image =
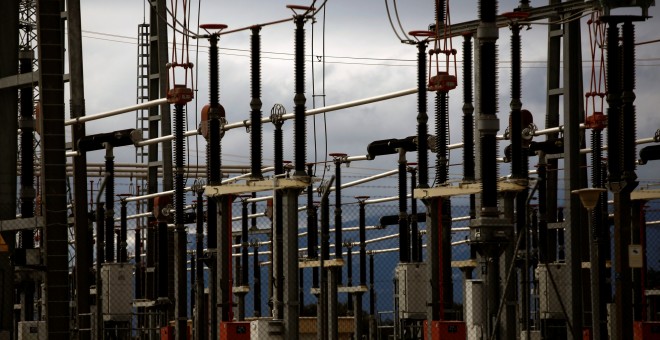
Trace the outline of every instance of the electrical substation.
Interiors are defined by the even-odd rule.
[[[312,27],[333,1],[317,0],[285,6],[268,21],[233,27],[217,22],[197,24],[191,0],[147,0],[144,23],[136,23],[136,65],[136,78],[124,87],[136,104],[100,112],[86,111],[81,18],[86,17],[80,0],[3,0],[0,4],[0,111],[5,118],[0,130],[0,340],[65,339],[231,340],[266,339],[424,339],[429,340],[660,339],[660,190],[652,170],[660,156],[660,126],[652,126],[654,113],[636,111],[637,48],[657,41],[637,41],[636,28],[654,24],[652,0],[592,0],[506,1],[470,1],[435,0],[426,20],[404,30],[399,12],[418,3],[384,0],[393,46],[407,46],[416,75],[414,87],[331,104],[308,90],[315,85],[314,64],[328,58],[316,54]],[[326,143],[326,153],[317,158],[317,116],[328,122],[343,111],[398,100],[415,97],[404,118],[417,133],[394,135],[380,132],[389,119],[366,118],[372,126],[348,126],[361,152],[349,155]],[[270,108],[264,98],[273,92],[262,46],[272,28],[289,25],[293,50],[275,55],[291,59],[288,95]],[[525,104],[524,55],[532,43],[548,49],[538,86],[544,88],[543,112],[532,112]],[[249,42],[249,69],[222,69],[224,41],[236,36]],[[249,90],[249,102],[234,108],[219,90],[230,81]],[[452,22],[450,12],[473,6],[471,21]],[[379,161],[392,167],[383,172],[355,172]],[[544,32],[545,41],[524,41],[531,26]],[[248,142],[238,148],[227,139],[242,132]],[[208,102],[195,105],[201,87],[208,88]],[[208,48],[202,59],[195,57],[195,44]],[[505,72],[511,91],[498,85]],[[498,108],[500,100],[510,104],[506,113]],[[511,51],[497,48],[506,39]],[[130,153],[131,162],[115,161]],[[209,73],[196,72],[203,62]]]

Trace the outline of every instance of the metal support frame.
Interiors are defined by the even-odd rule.
[[[66,187],[64,118],[65,114],[63,77],[64,69],[64,59],[63,24],[61,20],[61,12],[64,6],[62,0],[39,0],[37,3],[39,56],[40,66],[41,108],[43,124],[42,135],[42,165],[43,186],[48,188],[43,197],[45,224],[43,239],[43,246],[46,253],[44,264],[47,269],[45,278],[46,290],[46,307],[49,315],[46,321],[49,339],[68,339],[70,335],[70,316],[69,301],[63,297],[69,296],[68,254],[68,232]]]
[[[35,143],[34,136],[36,125],[33,115],[35,108],[35,95],[39,92],[32,86],[26,86],[19,89],[20,99],[20,111],[19,128],[21,128],[19,150],[21,163],[20,184],[20,207],[21,219],[34,217],[35,199],[37,195],[34,185],[34,169]],[[19,42],[19,70],[20,74],[32,73],[35,62],[35,44],[36,36],[33,28],[36,27],[35,17],[36,13],[35,2],[24,2],[19,5],[19,16],[22,38]],[[34,320],[34,313],[35,281],[26,277],[19,285],[20,296],[21,300],[20,320],[27,321]],[[34,229],[20,230],[20,247],[24,249],[34,248]]]
[[[167,23],[160,18],[166,17],[166,0],[161,0],[150,1],[149,12],[150,32],[149,61],[149,101],[165,98],[168,84],[166,67],[168,51]],[[151,194],[159,192],[159,178],[162,178],[162,191],[172,190],[172,175],[171,142],[164,142],[161,147],[162,155],[162,164],[159,160],[159,145],[149,145],[147,149],[148,157],[147,193]],[[147,300],[156,301],[157,297],[162,296],[158,291],[158,285],[167,285],[167,282],[161,282],[156,277],[156,263],[163,259],[157,257],[157,247],[158,239],[163,236],[156,229],[157,224],[153,218],[148,218],[147,245],[145,288]],[[150,107],[148,114],[149,119],[148,130],[149,139],[159,137],[159,130],[163,135],[171,134],[170,107],[165,99],[161,105]],[[151,314],[148,323],[150,328],[155,328],[159,326],[156,314]],[[147,211],[153,211],[153,201],[149,200],[147,204]],[[159,169],[162,165],[162,176],[159,176]],[[161,323],[166,320],[161,316]]]
[[[17,134],[16,127],[18,123],[18,107],[17,92],[15,88],[0,88],[0,112],[4,122],[1,127],[0,140],[2,147],[2,157],[4,161],[0,163],[0,207],[2,207],[0,214],[2,220],[14,219],[16,212],[16,198],[17,178],[16,174],[17,158]],[[4,1],[0,6],[0,46],[4,46],[0,51],[1,62],[0,66],[0,78],[16,76],[19,66],[18,57],[19,53],[19,6],[18,1]],[[0,278],[0,298],[4,301],[13,301],[13,270],[10,260],[10,253],[0,253],[0,270],[8,274]],[[13,332],[13,303],[3,303],[0,307],[0,333],[5,333],[10,337]],[[7,243],[13,251],[15,232],[3,232],[2,236]],[[52,49],[57,53],[57,45]],[[56,55],[56,65],[58,60]],[[54,99],[51,95],[49,99]],[[52,68],[48,71],[53,72]]]

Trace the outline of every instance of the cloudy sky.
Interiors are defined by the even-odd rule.
[[[416,87],[416,47],[401,43],[390,27],[384,1],[330,0],[317,16],[315,24],[307,23],[306,66],[307,108],[319,107]],[[144,22],[144,1],[120,0],[114,1],[82,0],[82,16],[86,109],[91,114],[134,104],[136,95],[137,25]],[[417,103],[415,94],[401,98],[331,113],[308,119],[308,161],[323,160],[328,152],[342,152],[352,155],[364,155],[368,144],[374,140],[405,137],[416,134]],[[262,97],[264,115],[268,115],[272,106],[278,102],[293,112],[293,22],[266,27],[262,31]],[[220,42],[220,101],[226,110],[229,123],[249,119],[250,101],[249,30],[224,36]],[[291,11],[284,6],[290,1],[264,0],[237,1],[192,1],[191,30],[195,31],[198,23],[225,23],[232,29],[291,17]],[[545,70],[547,29],[545,25],[533,25],[531,30],[523,31],[523,107],[531,111],[539,128],[544,128],[546,84]],[[660,119],[655,110],[660,105],[656,79],[660,79],[660,43],[640,45],[636,54],[638,59],[637,86],[638,138],[651,137],[660,126]],[[197,96],[188,106],[188,130],[195,128],[200,108],[208,102],[208,41],[191,40],[190,57],[195,64]],[[433,20],[434,1],[409,0],[398,2],[398,15],[405,31],[426,29]],[[510,96],[509,29],[500,29],[499,118],[508,116]],[[249,135],[241,128],[227,133],[223,142],[223,164],[249,164]],[[346,170],[344,182],[396,168],[396,157],[386,156],[371,162],[355,162]],[[462,142],[462,90],[460,86],[450,94],[451,143]],[[452,23],[477,19],[477,1],[455,1],[451,3]],[[135,126],[134,113],[88,124],[88,133],[108,131],[108,127],[125,128]],[[653,18],[637,25],[637,42],[660,39],[660,24]],[[272,164],[272,124],[266,124],[264,130],[264,164]],[[285,159],[293,159],[292,121],[285,124]],[[204,163],[204,139],[189,140],[192,163],[199,151],[200,162]],[[588,39],[584,17],[583,47],[585,80],[590,74]],[[640,168],[640,178],[647,183],[660,182],[652,172]],[[518,1],[500,1],[499,13],[513,11]],[[461,78],[462,38],[455,38],[453,44],[458,50],[459,81]],[[126,162],[135,160],[132,151],[119,154],[117,161]],[[456,165],[449,171],[453,179],[461,179],[462,166]],[[462,163],[460,150],[452,153],[451,164]],[[90,161],[101,161],[101,153],[90,155]],[[545,6],[547,1],[531,1],[532,6]],[[393,188],[392,183],[383,183],[381,189]],[[650,10],[651,17],[659,13],[655,7]],[[408,158],[414,162],[417,156],[413,152]],[[429,112],[433,111],[433,103],[429,99]],[[309,5],[313,0],[295,3]]]

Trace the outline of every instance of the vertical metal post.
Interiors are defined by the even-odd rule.
[[[204,225],[204,191],[201,182],[196,182],[195,188],[194,188],[197,195],[196,206],[196,244],[197,266],[195,281],[195,303],[196,307],[195,324],[195,339],[204,340],[208,338],[207,325],[207,319],[204,286],[204,243],[203,245],[204,235],[203,231]]]
[[[338,289],[338,280],[337,276],[340,269],[336,267],[329,267],[328,270],[327,295],[328,293],[328,328],[327,332],[329,340],[338,340],[339,335],[338,316],[338,303],[337,299]]]
[[[273,220],[274,224],[273,229],[274,231],[271,244],[272,248],[271,256],[272,256],[271,266],[273,274],[272,280],[274,285],[273,289],[272,300],[273,306],[272,310],[274,319],[282,319],[283,315],[284,283],[284,275],[283,264],[284,260],[283,249],[283,201],[283,197],[282,192],[278,190],[274,194],[274,216]]]
[[[249,262],[248,245],[249,247],[248,238],[248,207],[249,203],[245,199],[243,202],[242,211],[243,221],[242,219],[241,243],[241,269],[242,269],[240,274],[241,278],[240,282],[241,286],[249,286]],[[239,304],[245,305],[245,294],[241,294],[239,297]]]
[[[134,288],[135,292],[135,298],[136,300],[144,298],[143,291],[143,284],[144,272],[142,255],[144,251],[142,235],[142,230],[145,228],[142,224],[142,219],[139,219],[136,226],[135,233],[134,243],[135,255],[135,263],[136,267],[135,272],[135,284]],[[136,202],[137,213],[141,214],[140,207],[144,205],[140,202]],[[139,315],[139,326],[143,326],[142,321],[143,315]],[[143,314],[142,306],[138,311],[138,314]],[[139,193],[140,186],[137,186],[136,192]]]
[[[407,204],[407,176],[406,167],[407,163],[405,150],[403,147],[398,149],[399,156],[398,163],[398,194],[399,216],[398,225],[399,223],[399,263],[406,263],[410,262],[410,255],[411,251],[410,246],[410,236],[408,223]],[[424,153],[421,150],[420,153]]]
[[[347,259],[346,263],[347,277],[346,287],[352,287],[353,284],[352,279],[353,273],[352,250],[352,246],[351,242],[345,242],[344,244],[347,249],[347,255],[346,259]],[[347,311],[349,316],[354,312],[353,308],[354,308],[353,294],[348,292],[347,303]]]
[[[254,317],[261,317],[261,269],[259,263],[259,247],[258,242],[254,241],[252,244],[254,248],[253,259],[253,285],[254,297],[253,301]]]
[[[237,308],[236,321],[245,321],[245,296],[246,292],[233,290],[234,295],[238,297],[238,301],[234,304]],[[233,257],[234,263],[234,276],[233,287],[240,287],[244,286],[243,281],[242,275],[243,269],[241,256]],[[240,245],[242,237],[239,235],[234,238],[234,243]],[[236,254],[242,255],[242,248],[236,248],[235,253]]]
[[[217,287],[219,300],[217,307],[219,319],[220,323],[232,321],[231,284],[231,256],[232,250],[231,246],[232,206],[233,197],[230,195],[223,195],[216,199],[218,202],[218,210],[220,219],[217,237],[217,243],[218,247],[217,254]],[[218,327],[218,325],[212,325],[212,327]]]
[[[333,153],[329,155],[333,157],[333,161],[335,165],[335,205],[334,209],[335,227],[335,259],[342,259],[342,210],[342,202],[341,195],[342,191],[341,186],[341,171],[342,157],[346,156],[345,154]],[[336,274],[337,276],[337,283],[342,286],[342,270],[338,269]]]
[[[331,287],[328,278],[328,272],[330,268],[325,266],[325,261],[329,260],[329,189],[336,178],[333,175],[330,180],[322,187],[322,193],[320,205],[321,207],[321,249],[320,266],[321,276],[320,293],[321,315],[319,315],[319,321],[321,325],[320,340],[328,339],[330,333],[329,329],[332,323],[337,323],[332,319],[332,310],[331,306],[334,295],[334,301],[336,301],[336,284],[334,294],[329,291]]]
[[[365,200],[369,198],[365,196],[358,196],[357,198],[359,205],[359,287],[366,287],[366,230],[366,219]],[[355,331],[356,339],[363,339],[363,292],[358,292],[354,294],[355,298],[355,310],[354,314],[355,318]],[[413,179],[413,186],[415,182]]]
[[[165,305],[169,304],[169,264],[170,252],[168,248],[168,222],[162,216],[157,223],[157,260],[156,264],[157,284],[157,294],[159,300],[164,303],[162,307],[167,308]],[[166,320],[162,320],[161,326],[164,326]]]
[[[294,188],[283,189],[284,200],[283,205],[283,245],[282,249],[283,253],[283,292],[283,308],[284,330],[284,338],[293,340],[297,340],[299,336],[299,306],[300,302],[298,299],[299,281],[298,238],[298,197],[300,193],[300,189]]]
[[[120,217],[120,229],[118,249],[117,248],[118,256],[118,262],[123,263],[128,263],[127,246],[127,204],[128,202],[124,199],[121,200]]]
[[[600,293],[601,277],[599,265],[598,242],[594,227],[594,222],[591,217],[593,214],[593,209],[588,209],[589,221],[588,225],[589,229],[590,247],[590,269],[591,291],[591,319],[592,339],[602,339],[603,337],[607,337],[607,320],[602,320],[601,310]]]
[[[0,164],[0,204],[2,208],[0,215],[2,220],[16,219],[17,178],[16,174],[17,164],[17,143],[18,107],[17,92],[15,88],[1,88],[0,93],[0,113],[3,118],[3,123],[0,127],[0,143],[2,147],[0,154],[3,160]],[[4,1],[0,6],[0,58],[0,77],[16,76],[19,65],[19,1]],[[13,267],[10,258],[10,253],[0,253],[0,271],[7,273],[0,278],[0,299],[7,302],[0,305],[0,332],[6,332],[10,338],[13,331],[13,304],[8,301],[13,301],[14,283]],[[15,232],[3,232],[2,236],[10,247],[14,246]],[[52,52],[58,53],[58,46],[53,46]],[[54,60],[55,66],[60,60]],[[38,17],[41,18],[41,13],[37,12]],[[57,3],[54,8],[59,9]],[[58,31],[54,35],[62,33]],[[50,38],[58,38],[51,35]],[[37,50],[42,54],[41,49]],[[33,104],[29,104],[31,109]],[[41,34],[39,38],[41,43]]]
[[[411,200],[411,213],[409,216],[409,221],[411,240],[411,262],[421,262],[421,245],[419,241],[419,233],[417,217],[417,200],[414,196],[414,190],[417,184],[417,168],[413,166],[415,164],[409,163],[407,169],[411,176],[410,184],[410,192],[413,193]]]
[[[90,329],[89,286],[89,272],[91,257],[91,246],[88,242],[90,235],[87,213],[86,184],[86,154],[82,153],[72,159],[74,175],[74,215],[76,254],[76,309],[78,316],[78,329],[87,329],[80,332],[80,339],[90,339],[91,335]],[[67,0],[67,11],[68,43],[71,102],[71,118],[81,117],[85,115],[82,52],[81,23],[80,0]],[[85,124],[74,124],[71,129],[71,136],[75,150],[76,141],[85,135]],[[30,102],[30,118],[33,106]],[[23,172],[25,172],[25,165],[23,165]],[[24,162],[27,158],[22,158]]]
[[[196,301],[195,297],[196,293],[195,279],[197,276],[197,260],[194,253],[190,255],[190,273],[189,282],[192,282],[191,289],[191,299],[189,304],[190,308],[189,314],[193,317],[194,321],[194,316],[196,305]]]
[[[105,197],[105,258],[106,262],[115,262],[115,257],[114,214],[114,159],[113,146],[109,143],[105,143],[105,176],[106,180]]]
[[[561,45],[564,34],[561,24],[556,23],[561,21],[561,17],[558,15],[549,18],[547,41],[547,86],[545,127],[549,128],[559,126],[560,120],[560,97],[566,91],[561,86],[560,80],[561,76]],[[560,222],[557,220],[558,172],[558,160],[555,158],[549,158],[546,163],[546,191],[545,191],[547,218],[547,223]],[[554,262],[558,260],[558,256],[557,247],[553,246],[547,249],[546,263]],[[558,231],[553,230],[548,233],[547,244],[554,245],[558,243]],[[546,140],[555,140],[560,135],[557,133],[546,135]],[[550,5],[560,4],[563,0],[549,0]],[[539,195],[541,191],[539,188]]]
[[[314,203],[314,194],[313,181],[310,181],[310,185],[307,188],[307,213],[308,221],[307,219],[308,235],[308,245],[307,250],[308,258],[313,259],[318,259],[318,226],[317,209]],[[318,283],[318,267],[314,267],[312,270],[312,288],[319,288]],[[313,172],[314,164],[308,164],[308,175],[311,179],[313,176]]]
[[[149,100],[155,100],[166,96],[168,85],[167,69],[168,57],[168,45],[167,21],[160,19],[167,16],[167,9],[166,0],[156,0],[150,2],[149,11],[150,21],[149,38],[150,43],[149,50],[150,54],[149,61],[149,87],[148,92]],[[148,146],[148,164],[147,193],[154,193],[172,189],[172,154],[171,141],[160,144],[153,144]],[[147,299],[154,301],[159,297],[167,296],[159,293],[160,286],[167,283],[160,282],[157,276],[156,263],[160,263],[162,259],[158,257],[158,244],[160,237],[157,231],[159,223],[153,223],[155,219],[149,218],[147,232],[146,291]],[[170,104],[149,108],[148,135],[149,139],[171,134]],[[158,315],[154,313],[149,316],[151,327],[156,328]],[[153,201],[149,200],[146,211],[153,211]],[[162,166],[162,176],[158,171]],[[154,337],[156,332],[152,332],[150,336]],[[162,315],[161,321],[166,321]]]
[[[565,192],[565,201],[569,203],[568,216],[565,222],[566,254],[566,262],[569,269],[569,281],[571,287],[567,295],[568,302],[567,307],[570,329],[568,333],[568,339],[577,339],[581,337],[583,325],[583,307],[581,261],[582,263],[582,244],[580,228],[581,224],[580,201],[575,195],[571,195],[571,191],[582,188],[582,181],[580,167],[580,144],[581,140],[579,128],[580,119],[583,115],[582,94],[582,73],[580,31],[580,23],[576,21],[564,24],[564,98],[564,156],[564,181],[568,186]]]
[[[369,323],[369,339],[374,340],[377,334],[376,325],[375,291],[374,276],[374,254],[370,252],[369,257],[369,293],[369,316],[370,314]]]
[[[34,200],[36,196],[34,185],[34,139],[35,121],[33,117],[35,106],[34,88],[30,85],[19,89],[20,97],[20,118],[18,122],[20,130],[20,154],[21,164],[20,187],[20,208],[21,218],[29,218],[34,217]],[[20,321],[30,321],[34,319],[34,303],[35,281],[30,279],[23,279],[20,283],[20,296],[21,300],[20,315]],[[27,44],[23,45],[19,41],[19,71],[22,74],[33,72],[34,51],[28,36],[33,32],[25,32],[28,40]],[[19,231],[20,245],[24,250],[34,248],[34,229]],[[22,24],[24,30],[33,30],[29,24]],[[29,11],[32,4],[25,4],[23,11]],[[9,30],[8,34],[12,34],[14,30]],[[78,327],[82,320],[78,319]],[[87,185],[83,182],[83,189]]]
[[[104,262],[104,217],[103,219],[104,212],[103,203],[97,198],[96,217],[96,252],[95,275],[96,298],[95,327],[94,331],[96,339],[103,339],[103,309],[102,288],[101,269]],[[100,197],[100,191],[99,193],[99,199]]]
[[[48,339],[68,339],[70,335],[70,311],[69,300],[65,298],[69,293],[68,256],[69,251],[68,240],[68,219],[67,215],[65,137],[63,120],[65,115],[63,74],[64,70],[64,37],[61,16],[64,7],[62,0],[37,0],[39,60],[40,72],[39,79],[43,127],[41,136],[42,154],[41,175],[45,189],[43,199],[44,223],[42,244],[46,255],[43,265],[46,269],[45,276],[47,321]],[[16,142],[16,133],[7,133],[7,137],[13,138],[13,142],[4,145],[15,153],[15,149],[11,148]],[[6,124],[15,130],[16,109],[13,110],[12,117],[13,125],[8,120]],[[9,211],[15,211],[15,204],[4,206]],[[12,175],[14,188],[16,187],[15,175]],[[11,161],[7,160],[7,164],[16,164]],[[16,60],[13,56],[8,60]],[[17,64],[12,64],[15,70]]]
[[[97,262],[101,264],[105,262],[105,253],[104,249],[105,245],[104,220],[105,211],[102,201],[97,201],[95,216],[96,228],[96,233],[98,241],[96,244],[97,253],[96,254]]]
[[[299,280],[298,295],[299,303],[298,314],[299,316],[303,316],[305,304],[305,295],[304,288],[305,290],[304,277],[304,272],[303,268],[299,268],[298,273]]]
[[[167,10],[166,0],[155,0],[150,2],[151,6],[150,19],[150,23],[151,45],[149,50],[151,55],[150,66],[150,80],[149,99],[153,100],[165,97],[167,93],[168,85],[168,72],[167,68],[168,58],[168,28],[166,20],[161,19],[168,16]],[[150,110],[149,116],[161,116],[149,125],[149,138],[153,138],[158,137],[158,130],[163,136],[172,134],[170,103],[161,105]],[[172,164],[172,144],[170,140],[159,143],[162,154],[162,191],[168,191],[173,189]],[[148,149],[150,157],[153,151],[157,153],[159,145],[156,144],[154,150]],[[152,181],[157,182],[157,178],[149,178],[150,186]]]

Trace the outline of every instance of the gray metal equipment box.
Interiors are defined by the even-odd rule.
[[[570,268],[564,263],[555,263],[544,266],[539,266],[535,273],[538,279],[539,289],[539,310],[541,319],[563,319],[564,315],[561,304],[568,305],[569,301],[565,300],[568,295],[570,289],[568,272]]]
[[[427,290],[430,286],[429,283],[426,263],[399,263],[395,269],[395,277],[397,281],[397,291],[399,310],[399,319],[426,319]]]
[[[134,294],[133,276],[134,266],[127,263],[105,263],[101,269],[102,283],[102,300],[103,317],[104,321],[130,321],[132,309],[132,305]]]
[[[22,321],[18,323],[18,340],[46,340],[47,338],[46,321]]]

